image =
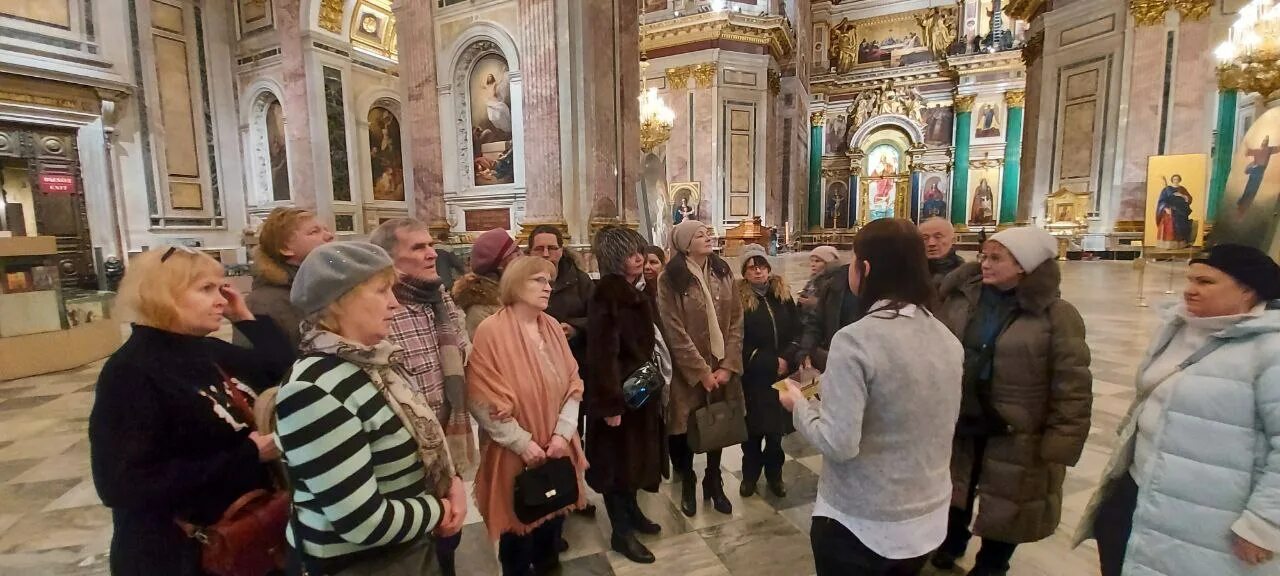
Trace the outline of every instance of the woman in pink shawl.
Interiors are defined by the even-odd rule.
[[[475,499],[491,538],[499,541],[499,555],[503,576],[522,576],[548,573],[558,566],[557,548],[565,514],[585,506],[585,490],[580,481],[578,502],[527,525],[514,516],[514,479],[525,469],[538,467],[548,459],[569,458],[578,470],[578,479],[587,468],[576,427],[583,388],[577,366],[559,323],[544,312],[548,305],[555,269],[547,260],[522,256],[507,267],[500,284],[500,297],[504,308],[481,323],[474,334],[473,351],[467,367],[469,409],[481,427],[481,459],[475,482]]]

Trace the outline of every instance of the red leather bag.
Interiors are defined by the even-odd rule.
[[[285,532],[289,517],[291,504],[289,492],[257,489],[243,495],[227,509],[219,520],[213,524],[202,528],[183,522],[179,523],[189,536],[201,543],[202,555],[201,560],[203,571],[214,576],[263,576],[283,568],[287,551]]]

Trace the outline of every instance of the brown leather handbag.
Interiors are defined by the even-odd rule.
[[[262,576],[283,569],[287,550],[285,531],[289,518],[291,502],[289,492],[260,489],[246,493],[233,503],[216,523],[201,528],[185,522],[178,522],[188,536],[201,543],[201,567],[206,573],[216,576]]]
[[[187,535],[201,543],[201,562],[203,571],[214,576],[263,576],[284,569],[288,548],[285,534],[291,511],[291,493],[283,488],[278,475],[274,473],[276,488],[252,490],[236,500],[215,523],[202,527],[177,519],[177,523]],[[256,428],[253,406],[225,371],[218,367],[218,371],[222,375],[228,403],[233,406],[243,420]]]

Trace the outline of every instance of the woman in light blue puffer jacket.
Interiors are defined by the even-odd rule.
[[[1137,399],[1120,427],[1121,441],[1081,522],[1076,542],[1097,538],[1103,576],[1209,576],[1280,575],[1280,562],[1273,561],[1273,553],[1280,550],[1280,301],[1267,302],[1280,297],[1280,266],[1256,248],[1225,244],[1192,261],[1183,303],[1174,308],[1140,367]]]

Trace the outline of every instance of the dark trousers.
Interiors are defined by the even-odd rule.
[[[758,482],[762,469],[768,479],[776,479],[780,478],[782,467],[785,461],[785,456],[782,446],[782,436],[777,434],[749,436],[746,442],[741,445],[743,453],[743,466],[742,470],[744,482],[751,483]]]
[[[1128,541],[1132,532],[1133,515],[1137,505],[1138,487],[1133,478],[1127,473],[1121,478],[1116,480],[1111,493],[1100,503],[1093,525],[1094,536],[1097,542],[1102,576],[1121,576]]]
[[[688,444],[688,438],[686,434],[669,436],[669,447],[673,468],[677,472],[693,472],[693,466],[694,454]],[[719,478],[721,473],[720,469],[722,450],[714,450],[707,452],[707,461],[706,476],[710,477]]]
[[[865,546],[858,537],[837,521],[816,515],[812,518],[811,537],[811,544],[814,556],[817,576],[916,576],[925,564],[928,555],[902,560],[885,558]]]
[[[987,440],[984,436],[975,440],[973,467],[968,485],[965,508],[951,507],[949,513],[947,535],[939,550],[956,558],[964,556],[968,543],[972,536],[968,528],[974,508]],[[980,569],[998,572],[1008,570],[1010,560],[1018,545],[983,537],[981,546],[975,562],[975,570]]]
[[[605,506],[614,534],[625,535],[634,531],[634,521],[632,515],[632,510],[638,507],[636,490],[628,491],[608,492],[603,495]]]
[[[456,572],[455,554],[461,542],[462,537],[462,533],[460,532],[452,536],[443,538],[436,538],[436,551],[437,557],[441,570],[443,576],[454,576]]]
[[[548,521],[524,536],[518,536],[513,533],[502,533],[499,542],[499,558],[503,576],[527,576],[546,573],[558,563],[557,545],[562,533],[564,518],[558,517]]]

